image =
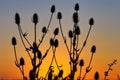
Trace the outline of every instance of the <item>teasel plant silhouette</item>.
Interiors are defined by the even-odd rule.
[[[96,46],[94,45],[92,46],[91,51],[91,57],[88,66],[86,67],[86,71],[83,77],[81,76],[82,72],[82,69],[84,65],[84,60],[82,59],[80,59],[80,55],[85,47],[89,37],[92,27],[94,24],[94,19],[92,18],[90,18],[89,23],[90,26],[86,37],[81,48],[79,48],[79,38],[81,34],[80,28],[78,24],[79,22],[79,14],[78,16],[79,9],[79,5],[80,4],[76,3],[74,9],[75,11],[72,16],[74,25],[73,24],[73,29],[68,31],[68,36],[70,40],[70,46],[68,46],[66,38],[64,35],[62,28],[62,13],[58,11],[57,18],[59,22],[59,27],[55,28],[54,32],[53,33],[54,36],[50,38],[50,43],[48,49],[45,50],[47,51],[43,54],[39,48],[43,42],[46,35],[47,35],[48,31],[49,30],[53,15],[54,14],[56,9],[55,10],[55,5],[52,5],[51,8],[50,13],[51,11],[51,16],[48,24],[46,28],[45,25],[42,29],[42,36],[38,43],[37,40],[37,30],[37,25],[39,21],[39,18],[36,12],[35,14],[34,12],[33,16],[32,21],[34,25],[34,40],[31,44],[30,42],[28,38],[27,39],[28,34],[27,32],[23,32],[22,28],[20,24],[21,23],[20,18],[20,17],[19,13],[16,13],[15,16],[15,23],[17,24],[20,37],[20,38],[25,49],[31,61],[32,68],[29,72],[29,79],[32,80],[75,80],[75,74],[77,70],[77,66],[79,62],[80,72],[78,79],[79,80],[84,80],[88,72],[90,72],[92,68],[91,65],[94,54],[96,51]],[[62,38],[67,49],[69,55],[70,63],[69,61],[70,67],[70,75],[63,78],[63,74],[65,72],[61,69],[62,65],[59,66],[56,57],[56,51],[59,46],[59,40],[55,37],[58,36],[59,32],[61,32]],[[19,69],[23,77],[23,80],[27,80],[27,78],[24,73],[24,68],[25,62],[23,57],[20,58],[20,63],[18,62],[16,48],[17,42],[15,37],[13,37],[12,40],[12,44],[14,48],[15,62],[16,65]],[[52,59],[49,66],[48,70],[45,76],[46,77],[41,77],[39,78],[40,73],[39,75],[41,65],[43,61],[46,57],[51,48],[53,54]],[[57,75],[53,75],[54,71],[53,61],[55,61],[58,71],[59,71]],[[97,80],[99,79],[99,75],[96,71],[95,78],[93,79]]]
[[[108,68],[104,73],[104,80],[107,80],[107,76],[109,76],[109,72],[113,70],[112,66],[114,66],[117,62],[116,58],[112,63],[108,64]]]
[[[89,30],[88,32],[85,40],[81,49],[79,48],[78,47],[79,41],[79,37],[81,33],[79,25],[78,26],[79,21],[79,17],[78,13],[79,9],[79,5],[80,4],[76,3],[74,8],[75,12],[73,14],[73,24],[74,22],[73,29],[71,30],[69,30],[68,36],[70,39],[70,47],[68,46],[66,38],[64,35],[62,28],[62,22],[61,24],[62,17],[62,13],[60,12],[58,12],[57,17],[59,21],[59,25],[62,37],[65,45],[69,54],[70,62],[69,61],[70,66],[70,70],[71,72],[69,78],[70,76],[70,80],[74,80],[75,73],[77,70],[77,63],[78,65],[80,55],[86,45],[87,41],[91,31],[91,29],[94,24],[94,19],[92,18],[90,18],[89,22],[90,28],[89,26]],[[90,61],[88,67],[86,68],[86,72],[83,78],[81,79],[84,80],[86,75],[89,71],[90,71],[92,67],[90,67],[91,65],[93,56],[96,50],[96,46],[94,44],[91,50],[92,53]],[[81,61],[80,62],[80,71],[82,68],[82,67],[84,64],[83,60]],[[80,79],[81,77],[81,71],[80,72]]]
[[[42,53],[40,49],[39,48],[41,45],[45,37],[48,32],[52,19],[53,15],[55,12],[55,5],[52,5],[51,8],[50,13],[51,11],[51,16],[47,27],[43,27],[42,29],[42,33],[43,33],[42,37],[37,44],[36,38],[37,36],[36,31],[37,25],[39,21],[39,19],[37,13],[34,13],[33,15],[33,19],[32,21],[34,25],[34,40],[32,44],[31,44],[27,38],[28,34],[27,32],[24,33],[20,24],[21,23],[20,18],[20,17],[19,13],[16,13],[15,16],[15,23],[17,24],[20,37],[20,38],[25,49],[28,54],[31,61],[31,65],[34,67],[30,70],[29,75],[30,80],[34,80],[38,79],[37,80],[39,79],[38,75],[40,70],[40,66],[42,63],[42,62],[47,55],[51,47],[51,44],[44,54],[43,56]],[[20,63],[18,63],[17,55],[16,50],[16,44],[17,46],[16,42],[16,38],[14,36],[12,39],[12,44],[14,48],[15,62],[16,66],[18,67],[21,72],[23,76],[23,80],[27,79],[24,74],[24,68],[25,62],[23,57],[20,58]],[[58,41],[56,38],[54,46],[57,47],[58,43]],[[58,33],[56,30],[54,33],[54,40],[57,35]],[[27,43],[29,46],[26,46]],[[54,49],[54,53],[55,55],[55,51]]]

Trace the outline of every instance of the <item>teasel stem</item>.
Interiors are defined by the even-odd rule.
[[[70,56],[72,52],[72,38],[70,38]],[[70,65],[70,72],[72,70],[72,66]],[[71,65],[73,63],[70,62]]]
[[[22,64],[22,68],[23,76],[23,80],[24,80],[24,76],[25,78],[24,73],[24,66]]]
[[[44,34],[43,35],[41,39],[39,44],[38,45],[38,49],[41,44],[43,40],[47,33],[51,23],[53,15],[53,13],[52,13],[47,27],[46,29],[46,33]]]
[[[36,24],[34,24],[34,38],[36,44]]]
[[[85,40],[81,49],[79,53],[79,57],[84,48],[87,42],[88,38],[89,37],[92,26],[91,24],[90,27]]]
[[[47,76],[47,75],[49,72],[49,70],[53,62],[54,57],[53,55],[51,62],[48,70],[45,76],[45,80]],[[50,50],[52,46],[50,45],[47,51],[48,53],[49,51]],[[56,35],[53,37],[53,41],[55,39]],[[43,57],[42,60],[44,59]]]
[[[38,76],[40,69],[40,65],[38,68],[37,80],[39,80]],[[41,63],[41,59],[39,59],[39,63]]]
[[[72,50],[72,38],[70,38],[70,54]]]
[[[25,36],[23,36],[24,34],[20,25],[18,25],[21,33],[24,38],[29,45],[29,46],[33,46],[31,44]]]
[[[76,49],[78,49],[79,37],[79,35],[77,35],[77,40],[76,45]],[[77,55],[77,50],[76,53]]]
[[[87,74],[91,69],[90,67],[91,65],[94,53],[92,53],[91,58],[89,64],[86,69],[90,70],[87,72],[86,70],[86,74],[85,72],[84,76],[82,80],[84,80]]]
[[[14,46],[14,50],[15,58],[18,65],[17,53],[16,55],[16,48],[14,44],[13,48]]]
[[[82,79],[83,80],[85,79],[87,73],[85,73]]]
[[[59,18],[59,25],[62,36],[63,39],[66,46],[67,50],[70,56],[70,52],[68,46],[66,42],[66,40],[63,33],[62,29],[61,20]]]
[[[20,37],[20,38],[25,49],[27,49],[27,48],[22,37],[22,33],[21,35],[22,32],[21,27],[22,26],[18,25],[18,29]],[[32,58],[28,50],[25,51],[28,53],[28,54],[32,62]]]
[[[24,80],[24,74],[23,69],[22,71],[18,62],[16,51],[16,48],[14,44],[14,52],[16,61],[15,62],[16,65],[19,69],[23,77]]]
[[[80,75],[79,73],[80,80],[81,80],[82,68],[82,66],[80,66]]]
[[[88,67],[90,67],[90,65],[91,65],[94,53],[92,53],[90,61]]]
[[[48,70],[45,76],[45,80],[49,72],[50,67],[51,67],[55,56],[54,52],[56,51],[56,47],[55,50],[53,50],[53,54],[51,62]],[[51,47],[53,48],[53,46]]]

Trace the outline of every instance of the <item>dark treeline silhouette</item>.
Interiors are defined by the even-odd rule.
[[[82,52],[85,47],[89,37],[92,27],[94,24],[94,19],[92,18],[90,18],[88,25],[89,23],[89,27],[90,26],[83,44],[81,48],[79,48],[79,38],[81,34],[80,28],[78,24],[79,22],[79,14],[78,16],[79,9],[79,5],[80,4],[76,3],[74,8],[73,17],[72,15],[74,25],[72,29],[68,31],[68,37],[70,40],[70,46],[68,46],[66,38],[64,35],[62,28],[62,13],[60,12],[58,12],[57,17],[59,25],[59,27],[55,28],[55,29],[52,36],[51,34],[50,43],[48,49],[46,49],[45,53],[41,52],[41,51],[39,48],[44,41],[44,39],[48,33],[53,16],[56,10],[56,9],[55,5],[52,5],[51,8],[50,13],[51,11],[51,16],[48,25],[42,28],[42,32],[41,33],[43,34],[38,43],[36,40],[37,35],[36,32],[36,27],[39,21],[39,18],[36,12],[35,14],[34,12],[33,16],[32,21],[34,25],[34,41],[31,43],[30,43],[28,38],[27,37],[28,33],[27,32],[23,32],[21,25],[20,17],[19,13],[16,13],[15,16],[15,22],[18,27],[18,29],[21,41],[22,41],[23,46],[25,49],[31,61],[32,68],[29,72],[29,78],[26,77],[24,73],[24,70],[25,62],[23,57],[20,58],[20,64],[19,62],[19,58],[18,60],[17,55],[16,48],[17,42],[15,37],[12,38],[12,43],[14,50],[15,60],[15,64],[20,71],[23,77],[23,80],[28,80],[26,79],[35,80],[74,80],[75,78],[75,74],[77,70],[77,65],[79,65],[80,71],[79,75],[77,78],[77,80],[83,80],[85,79],[87,74],[92,70],[91,64],[93,59],[94,54],[96,51],[96,46],[94,45],[92,45],[91,50],[91,56],[88,64],[85,70],[85,72],[83,76],[81,76],[82,72],[82,67],[83,69],[84,63],[85,63],[83,59],[80,59],[80,56]],[[56,57],[56,49],[60,47],[57,46],[60,44],[59,39],[56,38],[56,35],[57,37],[59,33],[61,33],[62,38],[67,50],[69,56],[70,62],[69,61],[70,67],[70,74],[67,75],[69,76],[63,77],[64,72],[65,71],[60,68],[61,67],[63,66],[59,66]],[[45,59],[51,48],[53,53],[53,54],[51,62],[45,76],[44,77],[42,76],[39,77],[40,68],[44,59]],[[53,75],[54,71],[54,66],[52,66],[53,61],[54,59],[57,66],[58,71],[59,69],[59,73],[55,75]],[[115,60],[113,63],[109,65],[109,69],[105,72],[105,80],[108,74],[108,73],[111,69],[112,65],[113,65],[117,62]],[[95,80],[99,80],[99,74],[100,73],[96,72],[94,78]],[[30,46],[25,46],[28,45]]]

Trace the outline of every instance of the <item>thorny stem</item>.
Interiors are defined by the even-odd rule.
[[[25,49],[27,49],[27,48],[22,37],[21,32],[22,34],[21,26],[19,24],[18,27],[20,38]],[[32,60],[32,58],[28,50],[25,51],[28,53],[28,54],[31,60]]]
[[[90,27],[85,40],[81,49],[79,53],[79,57],[84,48],[86,44],[90,33],[92,26],[90,26]]]
[[[43,35],[41,39],[39,44],[38,45],[38,49],[41,44],[48,31],[49,28],[52,20],[53,14],[52,12],[50,19],[46,30],[47,32],[44,34]]]

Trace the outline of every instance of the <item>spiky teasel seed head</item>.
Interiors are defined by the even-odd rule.
[[[42,32],[45,33],[47,32],[47,30],[45,26],[42,28]]]
[[[69,38],[72,38],[73,37],[73,33],[70,29],[69,34]]]
[[[16,13],[15,16],[15,23],[19,25],[20,23],[20,17],[18,13]]]
[[[25,65],[24,58],[22,56],[20,59],[20,64],[21,66]]]
[[[94,78],[95,80],[99,80],[99,73],[97,71],[94,76]]]
[[[58,39],[55,39],[54,44],[55,47],[58,47],[59,44]]]
[[[61,71],[59,72],[58,77],[62,77],[63,74],[63,70],[59,70]]]
[[[84,66],[84,61],[85,60],[81,59],[79,65],[80,66],[82,66],[80,67]]]
[[[75,33],[78,35],[80,35],[80,29],[78,25],[75,29]]]
[[[60,12],[58,12],[57,17],[58,19],[62,19],[62,13]]]
[[[54,35],[58,35],[59,32],[59,28],[56,28],[54,31]]]
[[[54,45],[54,41],[51,37],[50,41],[50,45],[53,46]]]
[[[94,25],[94,19],[92,18],[90,18],[89,23],[90,26]]]
[[[94,53],[96,52],[96,46],[94,44],[91,49],[91,52]]]
[[[33,23],[36,24],[38,23],[38,17],[37,13],[34,13],[33,16]]]
[[[52,5],[51,8],[51,13],[54,13],[55,11],[55,5]]]
[[[74,12],[73,15],[73,21],[74,23],[78,23],[79,21],[78,13],[76,12]]]
[[[41,59],[42,55],[41,51],[38,51],[37,54],[38,59]]]
[[[79,4],[77,3],[76,2],[74,10],[75,9],[77,12],[79,9]]]
[[[16,39],[14,36],[12,39],[12,45],[16,45],[17,44]]]

